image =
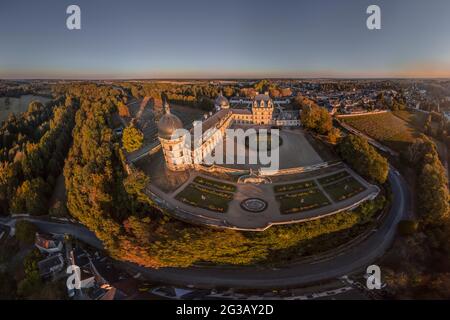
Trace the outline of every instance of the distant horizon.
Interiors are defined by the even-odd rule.
[[[228,78],[216,77],[202,77],[194,78],[196,77],[188,78],[181,77],[175,78],[0,78],[0,81],[77,81],[190,81],[188,80],[197,81],[230,81],[237,80],[235,81],[250,80],[450,80],[450,76],[448,77],[232,77]]]
[[[67,0],[46,0],[36,1],[16,0],[2,2],[0,6],[0,37],[2,45],[0,52],[0,79],[45,79],[96,80],[129,79],[234,79],[287,78],[384,79],[390,78],[433,79],[450,78],[450,44],[448,40],[450,4],[449,0],[435,0],[431,2],[416,0],[355,0],[335,1],[331,0],[305,1],[281,0],[276,3],[266,0],[214,2],[203,0],[162,0],[96,1],[76,0],[81,12],[81,30],[69,30],[66,25],[67,7],[73,3]],[[381,30],[369,30],[366,25],[367,9],[374,1],[381,9]]]

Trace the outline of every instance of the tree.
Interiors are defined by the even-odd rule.
[[[125,220],[123,224],[126,231],[127,232],[134,236],[137,241],[142,245],[148,245],[150,241],[151,233],[151,221],[150,217],[139,218],[134,216],[132,216]]]
[[[223,89],[223,92],[224,96],[229,97],[233,96],[234,95],[234,91],[233,87],[227,86]]]
[[[130,201],[130,207],[132,214],[136,214],[141,208],[144,212],[149,209],[144,204],[150,204],[148,196],[144,192],[145,187],[149,184],[149,178],[141,171],[133,171],[128,177],[123,180],[124,187],[129,197]]]
[[[33,101],[29,103],[28,110],[27,110],[29,113],[36,112],[44,108],[44,105],[39,101]]]
[[[436,146],[432,140],[426,136],[423,135],[412,143],[407,151],[407,159],[413,164],[416,169],[417,175],[417,203],[419,210],[419,214],[424,222],[428,224],[438,224],[449,215],[449,201],[448,181],[446,176],[445,169],[440,161]]]
[[[35,236],[37,231],[38,231],[37,227],[32,223],[28,221],[24,220],[20,220],[16,222],[16,228],[15,237],[23,244],[33,244],[35,240]]]
[[[335,144],[339,141],[342,135],[341,131],[337,128],[333,127],[328,133],[328,141],[329,139],[330,143]]]
[[[269,80],[265,79],[259,81],[254,85],[254,89],[260,93],[264,92],[269,90],[269,86],[270,84]]]
[[[39,273],[38,262],[44,258],[42,254],[37,249],[33,249],[24,259],[23,265],[25,276],[19,283],[17,287],[17,295],[23,299],[62,299],[66,297],[63,282],[53,282],[43,283]]]
[[[130,114],[129,109],[123,102],[119,102],[117,105],[119,116],[124,117],[130,117]]]
[[[424,125],[424,129],[425,133],[429,134],[427,135],[432,135],[432,118],[431,114],[429,114],[426,121]]]
[[[398,98],[394,98],[393,100],[392,107],[391,106],[392,111],[405,110],[406,108],[406,106],[403,100]]]
[[[386,101],[385,96],[383,91],[379,93],[376,98],[376,103],[377,107],[381,109],[385,109],[386,107]]]
[[[40,177],[29,181],[31,180],[26,180],[16,191],[15,195],[11,201],[11,211],[14,213],[28,213],[34,215],[42,215],[47,213],[48,209],[47,196],[49,192],[49,187],[47,183]]]
[[[124,129],[122,139],[123,145],[127,152],[132,152],[139,149],[142,145],[144,137],[143,133],[138,129],[132,126],[130,126]]]
[[[5,215],[9,214],[9,201],[13,195],[15,189],[18,184],[18,171],[17,173],[18,164],[10,164],[6,162],[2,162],[4,163],[0,163],[0,213]]]
[[[370,145],[366,139],[352,134],[349,134],[343,139],[338,146],[338,150],[344,160],[348,162],[358,173],[370,179],[379,183],[384,183],[387,179],[389,168],[387,160],[383,157]]]
[[[448,217],[449,211],[449,195],[447,186],[444,182],[445,178],[445,173],[439,160],[439,164],[435,163],[425,164],[419,176],[418,183],[418,203],[420,216],[428,223],[438,223],[443,217]]]
[[[34,249],[24,258],[24,264],[25,278],[19,282],[17,292],[22,298],[26,298],[39,293],[42,287],[42,280],[40,276],[38,266],[38,262],[43,258],[41,254],[38,249]]]
[[[292,95],[292,91],[291,88],[283,88],[282,90],[281,88],[281,92],[280,90],[282,96],[285,97],[291,96]]]
[[[417,168],[422,168],[424,159],[426,154],[437,153],[436,147],[434,143],[425,135],[421,135],[419,138],[415,139],[413,143],[409,146],[406,152],[406,156],[407,160]]]
[[[330,115],[326,109],[320,107],[315,104],[309,104],[311,105],[304,106],[301,115],[301,121],[304,127],[308,128],[321,134],[327,134],[333,127],[332,123],[332,119]]]

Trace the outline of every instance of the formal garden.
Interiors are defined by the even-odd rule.
[[[322,207],[331,204],[327,198],[320,189],[316,188],[311,188],[302,191],[296,192],[277,195],[276,198],[280,204],[280,210],[281,214],[288,214],[297,213],[305,211]]]
[[[346,171],[340,171],[340,172],[330,175],[318,179],[318,182],[322,185],[326,185],[339,180],[345,177],[348,177],[349,175],[350,174]]]
[[[234,185],[217,181],[209,179],[199,176],[197,176],[194,180],[195,183],[201,185],[211,188],[224,191],[227,192],[235,192],[237,188]]]
[[[307,180],[309,181],[304,181],[288,184],[281,185],[277,185],[273,188],[275,193],[288,192],[297,191],[310,188],[315,187],[317,186],[314,180]]]
[[[314,180],[314,179],[287,184],[277,185],[273,188],[276,195],[276,199],[280,204],[280,213],[287,214],[297,213],[326,206],[332,204],[324,193],[318,186],[320,184],[325,192],[333,202],[338,202],[352,197],[367,189],[345,170],[344,170]]]
[[[337,202],[345,200],[352,197],[361,192],[367,189],[353,177],[349,176],[335,183],[333,183],[323,186],[324,189],[327,193],[332,199],[333,201]]]
[[[194,179],[195,180],[183,190],[177,194],[176,199],[188,205],[205,209],[217,212],[226,212],[228,209],[228,204],[233,198],[233,194],[237,188],[233,185],[208,179],[199,176]]]

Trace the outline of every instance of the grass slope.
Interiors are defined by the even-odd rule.
[[[362,116],[348,117],[341,119],[346,123],[360,131],[377,140],[389,147],[400,152],[405,150],[414,140],[419,134],[418,130],[411,124],[388,112],[386,113]]]

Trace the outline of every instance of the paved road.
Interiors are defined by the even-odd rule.
[[[78,224],[62,222],[55,222],[51,221],[47,218],[32,217],[28,217],[24,216],[19,218],[0,218],[0,222],[9,226],[14,227],[16,220],[27,220],[33,222],[38,228],[44,232],[50,233],[61,234],[69,234],[98,249],[103,249],[102,243],[95,235],[95,234],[82,225]]]
[[[393,202],[389,213],[382,225],[367,238],[347,251],[341,252],[337,256],[329,257],[325,260],[294,264],[278,269],[272,269],[248,267],[237,267],[233,268],[217,267],[164,268],[156,269],[145,268],[129,263],[125,264],[152,281],[160,281],[168,284],[183,285],[194,285],[198,287],[216,287],[257,288],[293,287],[342,276],[358,270],[363,270],[388,250],[395,236],[397,223],[402,219],[410,216],[410,196],[405,182],[395,169],[391,168],[389,176],[393,194]],[[79,238],[94,247],[101,248],[101,243],[92,232],[81,226],[68,223],[59,223],[49,222],[41,219],[25,218],[34,221],[44,232],[67,233]],[[3,219],[3,221],[11,225],[14,221]]]

